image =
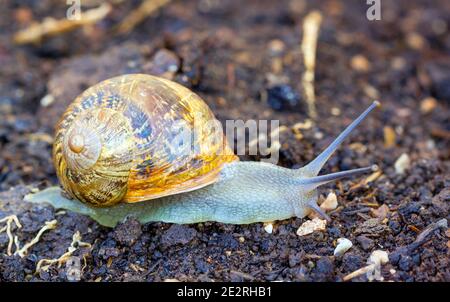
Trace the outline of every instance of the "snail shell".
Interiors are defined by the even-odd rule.
[[[228,145],[221,127],[218,132],[211,124],[218,123],[213,114],[204,101],[190,90],[174,82],[153,76],[141,74],[129,74],[106,80],[88,89],[75,99],[65,112],[57,125],[53,150],[53,157],[58,177],[65,191],[72,197],[97,206],[108,206],[120,201],[129,202],[137,202],[194,190],[203,187],[216,181],[223,164],[239,160]],[[181,144],[179,140],[187,126],[194,134],[188,146]]]

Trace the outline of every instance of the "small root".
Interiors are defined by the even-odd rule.
[[[7,255],[10,256],[13,254],[12,251],[13,244],[16,244],[16,248],[18,243],[18,241],[17,236],[14,237],[11,230],[12,226],[12,222],[14,222],[17,228],[20,229],[22,226],[17,216],[15,215],[10,215],[0,219],[0,223],[5,222],[6,222],[6,226],[0,229],[0,233],[7,231],[6,232],[9,239],[7,250]]]
[[[41,270],[46,271],[50,268],[50,266],[56,263],[58,264],[58,268],[68,260],[76,250],[80,247],[85,247],[92,248],[91,244],[84,242],[81,241],[82,237],[79,231],[76,231],[72,237],[72,241],[66,252],[58,258],[54,259],[41,259],[38,263],[36,269],[36,273],[40,272]]]
[[[57,225],[57,220],[53,220],[51,221],[46,221],[44,226],[40,229],[38,233],[31,241],[27,243],[20,249],[19,248],[19,244],[18,240],[15,240],[16,246],[16,252],[13,254],[19,256],[22,258],[26,256],[28,252],[29,249],[34,245],[39,242],[40,238],[45,231],[55,229]]]

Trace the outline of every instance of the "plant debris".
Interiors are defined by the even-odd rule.
[[[48,270],[50,266],[56,263],[57,263],[58,267],[59,267],[66,262],[79,247],[83,247],[92,248],[91,244],[84,242],[81,241],[82,237],[79,231],[76,231],[72,237],[72,241],[66,253],[65,253],[58,258],[56,259],[41,259],[38,263],[36,269],[36,273],[40,272],[41,270],[46,271]]]
[[[79,19],[63,19],[59,20],[49,17],[44,19],[42,23],[34,23],[29,27],[19,32],[14,35],[14,42],[17,44],[26,44],[40,42],[44,38],[54,36],[71,31],[83,26],[94,24],[103,19],[109,14],[112,8],[109,3],[103,3],[98,7],[82,13]]]
[[[362,275],[366,274],[369,281],[375,280],[380,281],[384,280],[383,275],[382,277],[380,272],[381,268],[381,265],[385,264],[389,262],[389,257],[387,252],[380,250],[375,250],[370,256],[367,262],[368,265],[349,274],[343,277],[343,281],[347,281]]]
[[[125,17],[125,19],[119,24],[117,28],[117,32],[121,34],[126,34],[130,32],[139,24],[156,11],[171,1],[169,0],[142,0],[141,5],[135,10]]]
[[[7,253],[9,256],[12,255],[12,251],[13,243],[17,241],[14,238],[11,230],[13,221],[19,230],[22,226],[19,220],[16,215],[11,215],[0,219],[0,223],[6,222],[6,226],[0,229],[0,233],[4,232],[6,231],[9,241],[7,249]]]
[[[56,228],[57,224],[57,220],[53,220],[51,221],[47,221],[44,226],[40,229],[38,233],[30,242],[26,243],[23,247],[19,249],[19,244],[20,243],[16,242],[17,249],[15,253],[14,254],[19,256],[22,258],[26,256],[28,252],[29,249],[39,241],[43,233],[48,230],[52,230]]]
[[[309,116],[314,119],[317,117],[316,102],[314,87],[317,42],[321,23],[323,18],[321,13],[318,11],[312,11],[304,18],[303,25],[303,39],[301,45],[301,50],[302,50],[305,68],[302,79],[302,85],[308,107]]]

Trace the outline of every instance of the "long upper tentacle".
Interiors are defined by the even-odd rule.
[[[372,110],[380,105],[379,101],[374,101],[369,107],[342,132],[324,151],[311,162],[301,169],[308,171],[309,175],[318,175],[323,166],[329,158],[335,151],[347,136],[365,119]]]

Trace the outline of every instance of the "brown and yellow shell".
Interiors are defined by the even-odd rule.
[[[204,101],[190,90],[174,82],[154,76],[139,74],[129,74],[106,80],[88,89],[75,99],[63,115],[56,128],[55,140],[53,148],[53,158],[58,177],[64,189],[69,195],[82,201],[98,206],[107,206],[121,201],[128,202],[137,202],[198,189],[215,182],[224,164],[238,160],[228,145],[220,125]]]

